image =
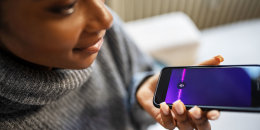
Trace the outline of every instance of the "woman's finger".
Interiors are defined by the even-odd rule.
[[[211,59],[205,61],[199,64],[200,65],[218,65],[225,60],[224,59],[221,55],[217,55],[219,56],[216,56]]]
[[[187,113],[186,108],[183,103],[179,100],[178,100],[174,102],[172,106],[172,112],[174,113],[178,128],[181,130],[193,130],[194,126],[192,125]]]
[[[207,113],[206,115],[209,120],[215,120],[219,118],[220,114],[220,112],[216,110],[212,110],[208,112]]]
[[[174,129],[176,127],[175,120],[174,120],[171,112],[168,105],[164,102],[160,104],[160,111],[162,120],[161,125],[168,129]]]
[[[202,111],[199,107],[195,106],[189,110],[189,115],[191,118],[195,126],[198,130],[210,130],[211,128],[210,124],[206,116],[206,113]]]

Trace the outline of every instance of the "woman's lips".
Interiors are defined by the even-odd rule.
[[[81,52],[86,52],[92,54],[92,53],[96,53],[100,50],[103,43],[103,39],[102,37],[99,41],[92,45],[88,47],[84,48],[77,48],[73,49],[74,51]]]

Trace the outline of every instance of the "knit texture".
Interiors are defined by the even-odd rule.
[[[0,129],[52,129],[56,130],[61,129],[67,130],[88,129],[95,129],[99,130],[103,129],[120,130],[142,129],[153,121],[143,109],[136,103],[135,94],[138,84],[141,80],[132,81],[135,74],[153,70],[153,61],[148,57],[139,51],[133,43],[127,36],[121,27],[121,23],[117,16],[114,16],[114,23],[111,29],[108,30],[104,40],[104,43],[99,53],[97,58],[90,68],[80,70],[58,69],[49,71],[45,70],[41,70],[33,67],[28,63],[1,51],[0,54]]]

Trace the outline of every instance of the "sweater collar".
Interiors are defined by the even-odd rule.
[[[0,96],[12,101],[24,104],[33,105],[42,105],[50,103],[57,100],[71,91],[82,86],[89,78],[92,71],[92,66],[86,69],[78,70],[62,69],[48,70],[50,71],[45,70],[41,70],[28,66],[28,63],[23,62],[15,57],[3,52],[0,52]]]

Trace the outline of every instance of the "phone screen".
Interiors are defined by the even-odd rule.
[[[170,77],[168,81],[168,85],[165,98],[165,102],[168,104],[172,104],[174,102],[179,99],[185,103],[183,104],[189,105],[212,106],[240,107],[246,107],[259,106],[259,100],[253,98],[254,92],[260,88],[256,86],[258,81],[260,77],[260,67],[248,66],[247,67],[243,66],[239,67],[237,66],[235,67],[209,67],[203,68],[197,67],[177,68],[172,68],[168,69]]]

